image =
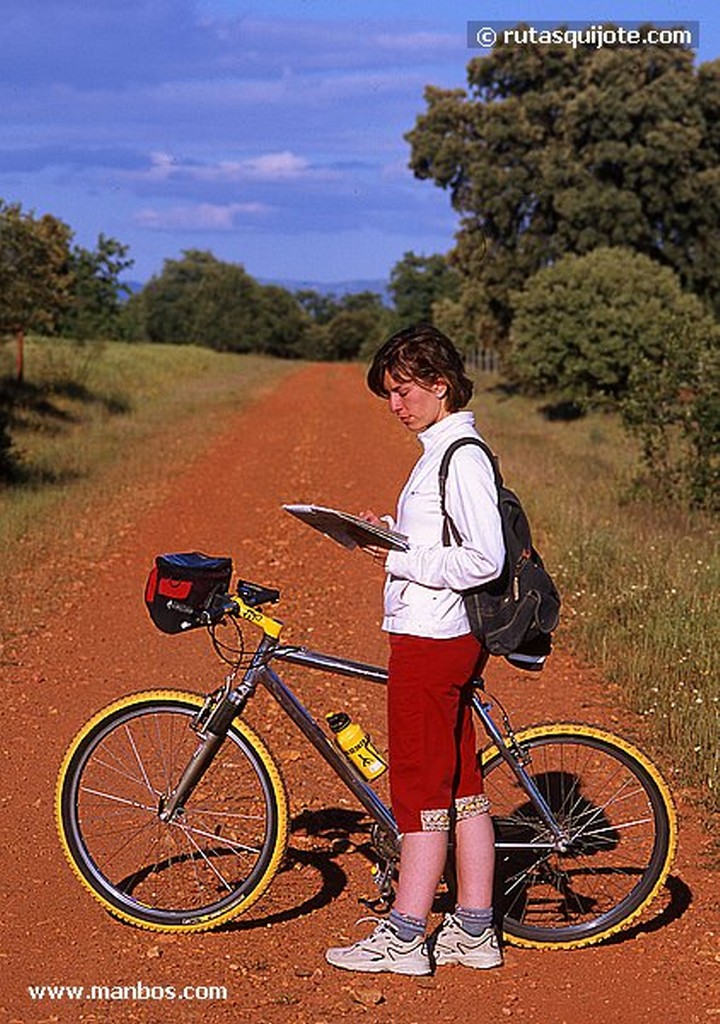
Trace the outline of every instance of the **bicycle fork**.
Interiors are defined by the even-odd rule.
[[[222,696],[216,700],[216,694],[209,697],[193,722],[193,727],[199,734],[200,742],[174,789],[160,800],[159,819],[168,824],[181,815],[188,800],[208,769],[221,746],[233,721],[243,710],[248,700],[254,693],[268,653],[274,647],[274,642],[264,638],[240,684],[231,690],[233,675],[229,676]]]
[[[233,720],[239,713],[247,697],[234,691],[226,695],[212,711],[204,728],[199,729],[200,742],[175,787],[170,793],[161,797],[158,814],[161,821],[169,823],[181,815],[188,800],[208,769],[225,739],[229,727]]]

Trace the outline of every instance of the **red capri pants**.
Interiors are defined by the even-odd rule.
[[[390,780],[392,807],[400,832],[447,831],[454,820],[486,812],[489,804],[483,795],[483,780],[477,765],[475,731],[469,702],[470,681],[488,657],[479,642],[471,633],[450,640],[390,634],[390,649],[388,687],[388,713]]]

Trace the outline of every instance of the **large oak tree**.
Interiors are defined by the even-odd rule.
[[[583,254],[601,246],[626,246],[675,271],[683,284],[716,311],[720,310],[720,166],[720,61],[695,67],[692,51],[676,46],[617,46],[601,49],[563,44],[524,46],[499,44],[490,54],[469,62],[467,90],[426,89],[427,109],[407,136],[412,148],[411,166],[417,176],[448,190],[461,221],[453,259],[473,297],[466,305],[477,309],[479,288],[485,312],[504,338],[512,318],[511,291],[520,289],[532,274],[568,253]]]

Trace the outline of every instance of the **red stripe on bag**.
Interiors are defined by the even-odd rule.
[[[177,580],[166,578],[161,578],[158,585],[157,593],[165,597],[183,600],[190,596],[192,589],[192,581]]]

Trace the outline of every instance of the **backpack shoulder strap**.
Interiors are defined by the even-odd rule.
[[[464,437],[456,440],[449,445],[443,455],[439,470],[439,484],[441,511],[443,518],[443,546],[449,546],[449,535],[451,531],[456,543],[461,543],[458,531],[452,519],[447,512],[445,502],[446,486],[450,461],[454,453],[457,449],[466,445],[473,445],[481,448],[489,459],[494,474],[496,487],[498,492],[498,501],[500,489],[503,485],[503,479],[497,463],[497,458],[489,446],[478,437]]]

